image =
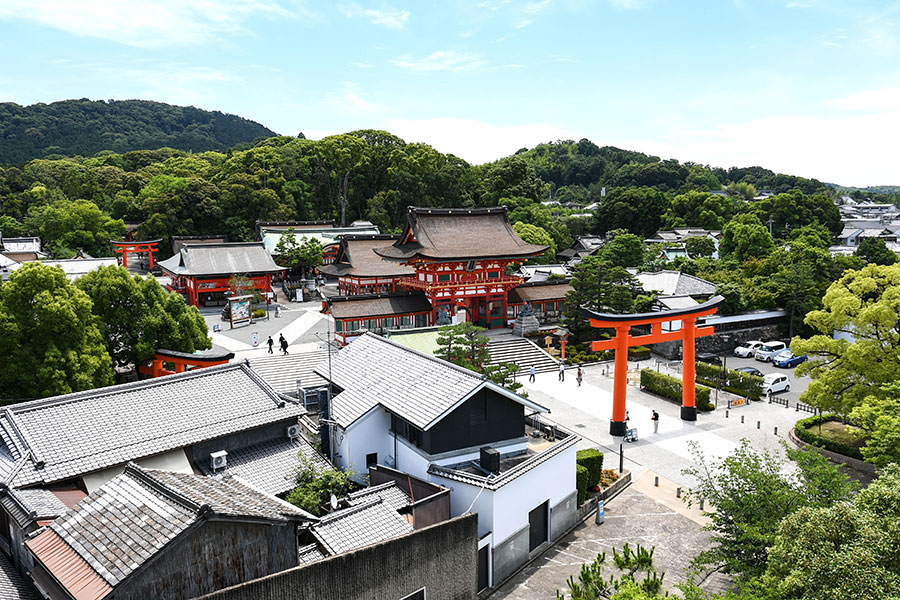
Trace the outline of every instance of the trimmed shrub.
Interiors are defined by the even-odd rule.
[[[589,473],[587,468],[580,465],[576,465],[576,476],[577,498],[577,503],[580,507],[585,501],[587,496]]]
[[[683,395],[681,379],[659,373],[649,368],[641,369],[640,385],[642,389],[681,404]],[[715,408],[710,401],[711,389],[697,384],[695,388],[695,401],[697,410],[710,411]]]
[[[695,367],[696,381],[712,387],[718,387],[726,391],[758,401],[762,395],[763,381],[761,377],[742,372],[729,369],[725,370],[723,367],[702,362],[697,362]],[[724,371],[725,386],[722,385]]]
[[[644,360],[651,358],[651,351],[648,347],[644,346],[636,346],[628,348],[628,359],[633,361],[637,361]]]
[[[859,448],[858,448],[830,438],[827,438],[818,434],[815,427],[821,423],[832,422],[845,422],[839,415],[831,413],[805,418],[797,421],[794,427],[797,437],[808,444],[816,446],[835,453],[861,460],[865,460]]]
[[[254,309],[252,313],[253,318],[264,318],[266,315],[266,311],[262,309]]]
[[[590,488],[599,484],[601,475],[603,468],[603,453],[596,449],[592,448],[577,451],[576,463],[581,466],[585,467],[588,471],[588,478],[587,487]]]

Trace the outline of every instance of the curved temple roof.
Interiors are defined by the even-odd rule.
[[[636,325],[640,322],[679,320],[679,317],[687,316],[699,313],[708,313],[715,310],[717,306],[724,301],[724,297],[717,295],[706,302],[689,307],[671,310],[642,313],[622,314],[602,313],[589,309],[583,308],[582,313],[586,318],[594,320],[616,322],[634,321]]]

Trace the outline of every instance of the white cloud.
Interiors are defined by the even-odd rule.
[[[690,129],[672,130],[650,139],[628,139],[605,142],[667,158],[674,158],[725,167],[759,165],[778,172],[818,179],[822,181],[857,186],[895,184],[897,180],[895,153],[895,140],[900,138],[900,106],[892,111],[876,114],[824,114],[816,117],[792,115],[773,116],[741,122],[723,123],[708,129]]]
[[[362,96],[357,84],[348,81],[343,83],[340,90],[330,95],[328,102],[343,112],[347,113],[364,114],[369,114],[383,112],[386,108],[381,105],[365,100]]]
[[[479,164],[493,161],[512,154],[524,147],[531,147],[539,143],[561,139],[576,139],[580,137],[570,130],[545,123],[536,123],[508,126],[499,126],[477,120],[448,118],[429,119],[389,119],[381,123],[379,128],[387,130],[409,142],[421,142],[429,144],[441,152],[454,154],[473,164]]]
[[[408,55],[389,61],[396,66],[414,71],[459,71],[473,69],[483,65],[484,61],[478,53],[463,53],[452,51],[437,51],[425,57],[415,59]]]
[[[842,110],[851,111],[882,112],[897,112],[900,108],[900,86],[888,86],[880,88],[865,90],[840,98],[833,99],[827,102],[828,106]]]
[[[357,4],[346,5],[339,8],[346,18],[362,17],[368,19],[372,24],[382,26],[393,29],[403,29],[410,15],[409,11],[392,8],[376,9],[364,8]]]
[[[369,69],[373,67],[373,65],[369,63],[359,62],[355,62],[351,63],[355,68],[362,69]]]
[[[245,21],[255,15],[284,18],[296,17],[299,9],[294,3],[290,9],[283,0],[3,0],[0,4],[0,19],[24,19],[81,36],[100,38],[134,46],[149,47],[176,44],[194,44],[202,42],[218,33],[240,31]]]

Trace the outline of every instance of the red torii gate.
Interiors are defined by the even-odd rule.
[[[110,240],[115,247],[115,254],[122,254],[122,266],[128,268],[128,254],[147,253],[149,257],[149,270],[153,271],[154,259],[154,253],[159,251],[158,246],[161,239],[156,240],[140,241],[131,241]]]
[[[625,412],[626,408],[628,347],[671,341],[683,341],[683,391],[681,418],[688,421],[696,421],[695,390],[695,338],[714,334],[713,327],[696,328],[697,318],[714,314],[719,304],[725,300],[722,296],[716,296],[708,301],[693,307],[658,312],[629,314],[614,314],[600,313],[587,309],[583,311],[593,328],[615,328],[616,336],[610,340],[592,342],[592,351],[615,350],[613,412],[610,424],[610,435],[624,436],[626,432]],[[651,324],[651,334],[630,336],[630,327]],[[662,322],[682,321],[681,330],[662,332]]]

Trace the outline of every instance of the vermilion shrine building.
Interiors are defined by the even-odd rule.
[[[159,263],[162,273],[172,279],[167,289],[183,294],[190,305],[224,304],[226,297],[226,291],[230,291],[229,280],[235,275],[246,276],[258,292],[263,293],[272,292],[271,277],[286,270],[276,264],[261,242],[245,243],[195,244],[185,244],[176,255]]]
[[[550,282],[539,286],[524,284],[522,276],[505,274],[507,270],[545,252],[547,247],[526,243],[512,230],[505,207],[473,209],[441,209],[409,207],[406,228],[400,236],[344,236],[335,252],[335,262],[318,268],[321,273],[337,277],[341,296],[327,300],[326,308],[334,317],[337,337],[345,343],[367,331],[428,326],[464,319],[488,328],[505,328],[515,319],[518,309],[530,298],[540,301],[541,309],[556,315],[563,310],[565,293],[571,289],[567,282]]]

